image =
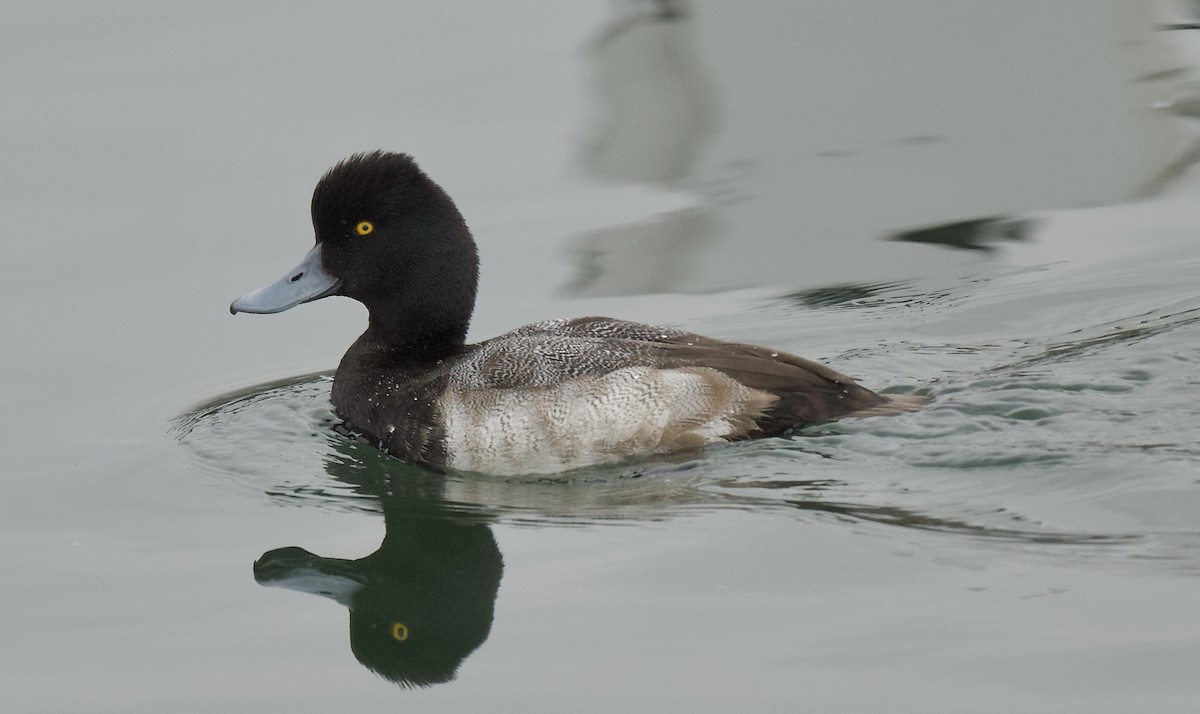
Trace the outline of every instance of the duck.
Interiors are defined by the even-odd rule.
[[[367,329],[350,346],[336,369],[329,399],[343,425],[398,459],[431,467],[502,476],[555,473],[658,455],[692,451],[710,444],[789,435],[806,426],[848,417],[890,416],[919,409],[928,397],[914,394],[880,395],[827,366],[780,350],[707,337],[678,329],[597,316],[543,320],[471,345],[466,340],[478,286],[479,260],[473,235],[451,197],[420,169],[411,155],[379,150],[351,155],[328,170],[317,183],[310,204],[316,242],[299,264],[277,281],[232,301],[230,313],[271,314],[332,295],[359,301],[368,311]]]

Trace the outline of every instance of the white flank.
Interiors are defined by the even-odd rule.
[[[640,366],[620,369],[599,377],[584,377],[553,385],[507,389],[448,389],[437,403],[445,428],[449,467],[500,475],[556,472],[594,464],[616,461],[634,455],[677,451],[742,435],[776,398],[765,392],[748,388],[715,370],[706,368],[659,369]]]

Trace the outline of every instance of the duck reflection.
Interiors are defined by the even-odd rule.
[[[322,557],[297,546],[268,550],[253,565],[257,583],[325,596],[349,609],[350,646],[355,656],[365,667],[402,686],[428,686],[453,680],[461,663],[488,638],[493,620],[494,605],[503,571],[502,557],[489,526],[478,518],[439,508],[439,500],[410,492],[380,494],[386,530],[383,542],[373,554],[354,560]]]

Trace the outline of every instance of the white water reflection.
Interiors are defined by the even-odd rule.
[[[1187,49],[1178,34],[1160,30],[1150,4],[1085,0],[1049,3],[774,3],[751,8],[719,1],[692,0],[669,13],[652,11],[653,3],[618,3],[613,28],[588,54],[599,77],[599,123],[583,157],[584,166],[599,176],[656,185],[691,197],[692,208],[634,217],[629,223],[588,233],[575,240],[577,275],[569,290],[580,295],[699,292],[775,284],[799,287],[904,280],[956,268],[963,256],[880,243],[880,239],[898,233],[986,217],[1125,201],[1157,188],[1192,141],[1170,106],[1188,76]]]

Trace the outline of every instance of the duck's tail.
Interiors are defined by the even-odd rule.
[[[879,404],[850,413],[845,416],[849,417],[893,416],[904,413],[916,411],[927,405],[932,398],[926,395],[910,394],[896,394],[892,395],[878,395],[886,399]]]

